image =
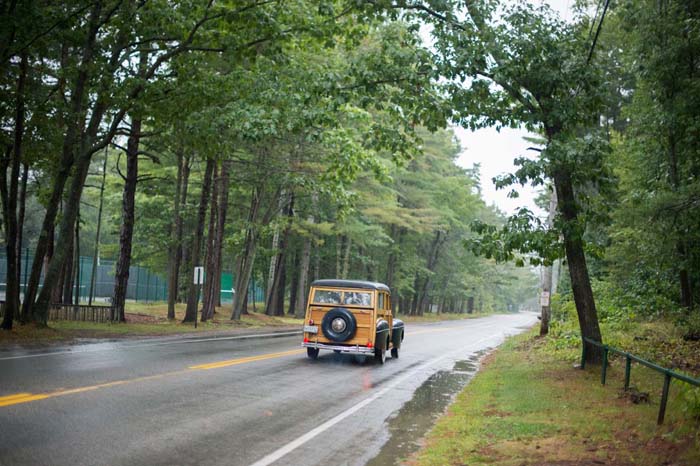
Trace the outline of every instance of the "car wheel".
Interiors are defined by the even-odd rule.
[[[312,359],[317,359],[320,350],[317,348],[313,348],[307,347],[307,356]]]
[[[375,348],[375,353],[374,357],[376,362],[381,365],[385,364],[386,358],[386,350],[385,348],[379,349],[381,348]]]
[[[397,359],[399,358],[399,348],[397,347],[395,347],[391,349],[391,354],[392,358]]]
[[[327,312],[322,321],[321,328],[324,335],[329,339],[336,342],[343,342],[349,340],[355,334],[357,323],[354,315],[348,309],[342,308],[335,308]]]

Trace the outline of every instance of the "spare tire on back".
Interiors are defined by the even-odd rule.
[[[321,327],[324,335],[329,339],[336,342],[343,342],[348,340],[354,336],[356,329],[356,320],[353,314],[348,309],[342,308],[333,308],[325,315],[322,321]]]

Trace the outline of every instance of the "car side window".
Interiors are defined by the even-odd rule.
[[[378,303],[377,308],[382,310],[385,309],[384,301],[385,297],[384,293],[380,293],[382,292],[378,293]]]

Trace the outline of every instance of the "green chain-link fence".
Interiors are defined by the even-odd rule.
[[[91,283],[93,264],[93,258],[81,255],[71,296],[75,296],[77,287],[80,301],[88,302],[92,287],[92,301],[96,303],[109,302],[113,296],[114,282],[115,261],[101,260],[97,264],[94,284],[91,288]],[[130,300],[147,302],[166,301],[168,290],[165,271],[161,274],[155,273],[144,267],[136,265],[130,267],[126,299]],[[23,248],[21,256],[20,293],[26,288],[30,270],[34,257],[33,250]],[[232,303],[233,293],[233,274],[225,271],[221,276],[221,303]],[[0,300],[4,300],[5,291],[7,280],[7,262],[5,253],[0,253]],[[253,282],[249,288],[249,299],[255,298],[256,302],[264,302],[264,291]],[[41,282],[43,286],[43,274],[42,272]]]

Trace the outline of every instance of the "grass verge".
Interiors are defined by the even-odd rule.
[[[14,325],[12,330],[0,332],[0,343],[10,344],[17,343],[23,344],[69,342],[81,339],[116,338],[147,336],[163,336],[179,334],[225,332],[240,329],[250,329],[301,326],[303,320],[286,317],[275,317],[251,311],[237,322],[230,320],[230,308],[218,308],[214,319],[204,323],[199,322],[196,330],[192,323],[182,324],[186,307],[183,303],[176,305],[176,319],[167,320],[167,303],[126,303],[126,323],[102,323],[63,321],[50,321],[45,328],[28,325]]]
[[[633,404],[629,397],[621,395],[623,365],[612,365],[607,386],[601,386],[599,368],[592,368],[585,371],[574,369],[572,364],[548,349],[546,341],[529,334],[511,339],[485,360],[481,371],[465,389],[429,434],[421,451],[408,462],[413,465],[580,465],[587,464],[630,465],[700,465],[700,436],[697,420],[689,418],[683,398],[685,393],[680,384],[673,386],[664,426],[656,426],[661,381],[644,380],[655,387],[648,404]],[[640,382],[649,375],[634,367],[633,378]]]

